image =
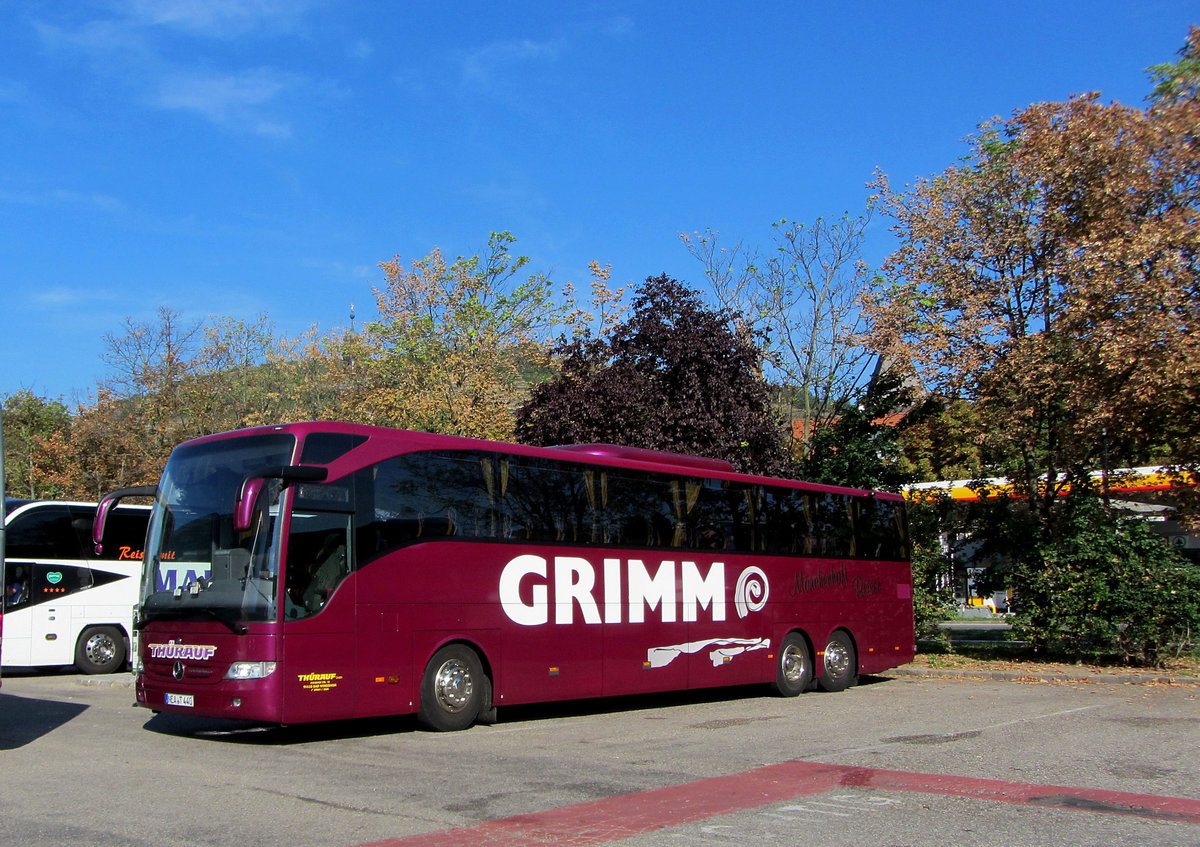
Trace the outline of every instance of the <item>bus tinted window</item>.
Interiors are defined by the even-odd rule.
[[[95,509],[74,507],[75,516],[74,521],[77,532],[84,538],[86,558],[109,560],[140,560],[145,542],[147,519],[147,513],[143,511],[132,511],[120,508],[114,510],[109,514],[105,527],[105,535],[101,554],[97,555],[90,541],[91,526],[94,519]]]
[[[857,521],[857,531],[859,539],[859,555],[866,558],[893,559],[907,558],[907,529],[904,512],[895,501],[870,498],[859,501],[860,509]]]
[[[6,556],[10,558],[33,559],[73,559],[86,558],[85,545],[86,533],[81,536],[74,525],[71,510],[66,504],[53,503],[29,510],[16,517],[6,529]]]
[[[506,537],[577,544],[589,542],[595,522],[597,503],[596,479],[585,474],[586,468],[541,459],[532,461],[518,457],[501,458],[502,472],[506,467],[509,478],[508,484],[500,493],[500,510],[509,532]]]
[[[358,550],[364,561],[414,541],[451,537],[575,544],[606,544],[653,548],[712,549],[775,555],[813,555],[834,558],[904,559],[906,552],[901,535],[903,512],[896,501],[650,472],[606,468],[542,458],[468,451],[406,453],[360,473]]]
[[[68,594],[92,587],[94,583],[92,570],[85,566],[57,565],[52,567],[40,567],[34,568],[31,599],[34,603]]]
[[[302,464],[327,464],[339,458],[367,440],[365,436],[345,433],[313,433],[305,439],[300,460]]]

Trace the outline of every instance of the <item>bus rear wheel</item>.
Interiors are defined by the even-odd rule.
[[[422,726],[435,731],[457,731],[470,727],[490,705],[486,693],[490,687],[478,655],[471,648],[461,644],[451,644],[440,649],[428,663],[422,681],[418,721]]]
[[[779,694],[786,697],[794,697],[808,689],[813,678],[813,669],[810,651],[805,638],[795,631],[784,638],[779,651],[776,680],[771,687]]]
[[[113,673],[123,667],[126,657],[125,636],[118,627],[102,626],[85,629],[77,642],[75,654],[75,666],[81,672],[87,674]]]
[[[823,658],[823,674],[818,680],[818,685],[822,691],[831,692],[841,691],[853,685],[857,680],[857,657],[854,645],[848,633],[843,630],[838,630],[832,633],[826,646]]]

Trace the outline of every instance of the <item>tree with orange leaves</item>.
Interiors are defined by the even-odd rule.
[[[984,504],[972,538],[1006,564],[1017,610],[1016,629],[1036,650],[1061,649],[1156,666],[1166,659],[1168,646],[1192,639],[1200,605],[1200,569],[1151,536],[1144,526],[1129,524],[1107,511],[1089,490],[1089,472],[1151,462],[1195,469],[1200,459],[1200,157],[1200,30],[1192,29],[1179,62],[1151,69],[1157,86],[1144,108],[1102,102],[1096,93],[1035,105],[981,127],[964,162],[896,194],[881,176],[876,183],[883,206],[895,219],[900,246],[884,265],[886,278],[867,302],[875,346],[899,361],[911,361],[926,383],[947,398],[968,402],[976,414],[961,418],[959,437],[1000,460],[984,473],[1012,477],[1019,499]]]
[[[992,471],[1010,474],[1049,519],[1060,485],[1089,470],[1153,461],[1200,461],[1200,326],[1200,94],[1200,30],[1192,29],[1178,63],[1152,69],[1159,86],[1143,108],[1103,102],[1093,93],[1062,102],[1037,104],[981,127],[964,162],[896,194],[881,175],[875,184],[885,209],[894,217],[901,247],[885,263],[886,282],[874,291],[868,305],[876,347],[913,362],[923,379],[945,396],[970,400],[979,412],[980,431],[966,434],[1011,459]]]

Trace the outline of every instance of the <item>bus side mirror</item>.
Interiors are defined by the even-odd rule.
[[[242,484],[234,512],[234,532],[243,532],[249,530],[252,524],[255,504],[267,479],[279,479],[285,484],[297,482],[322,482],[328,477],[328,471],[325,467],[305,466],[279,466],[258,470],[246,476]]]
[[[123,488],[112,491],[104,495],[98,502],[92,529],[93,543],[96,554],[100,555],[103,551],[102,541],[105,527],[108,517],[112,510],[124,497],[154,497],[157,491],[156,485]]]

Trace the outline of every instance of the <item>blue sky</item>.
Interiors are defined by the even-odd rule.
[[[698,287],[702,268],[681,246],[679,233],[713,228],[730,240],[766,245],[775,219],[808,220],[862,211],[876,167],[898,186],[941,171],[966,152],[962,141],[982,120],[1093,89],[1110,99],[1140,106],[1149,88],[1146,66],[1173,60],[1200,11],[1194,0],[947,2],[734,2],[419,3],[316,0],[0,0],[0,289],[3,293],[0,397],[21,389],[68,402],[84,401],[106,375],[103,337],[166,306],[194,321],[222,314],[251,321],[265,312],[283,335],[347,325],[352,302],[360,320],[371,317],[381,260],[423,258],[435,245],[451,256],[482,250],[491,231],[511,231],[536,272],[587,286],[589,261],[611,264],[615,285],[665,273]],[[892,247],[886,221],[876,220],[866,249],[876,262]]]

